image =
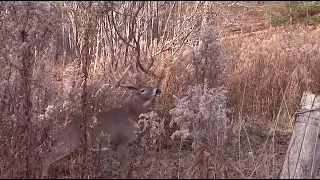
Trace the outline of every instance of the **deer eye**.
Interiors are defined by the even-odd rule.
[[[139,91],[142,93],[145,92],[145,89],[143,89]]]

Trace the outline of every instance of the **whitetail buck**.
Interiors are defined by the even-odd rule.
[[[119,108],[115,108],[105,112],[100,112],[95,115],[96,120],[96,124],[88,130],[91,138],[98,139],[103,143],[108,142],[101,136],[101,132],[109,135],[111,142],[116,147],[121,167],[122,178],[127,178],[128,174],[128,167],[129,143],[135,140],[136,136],[134,132],[135,127],[133,123],[138,122],[140,114],[147,112],[147,107],[157,94],[158,95],[162,92],[158,89],[150,86],[135,85],[137,86],[127,85],[121,85],[120,82],[123,77],[129,69],[129,66],[118,81],[117,85],[131,90],[132,94],[127,104]],[[52,144],[53,150],[49,153],[46,156],[42,163],[42,173],[41,177],[43,178],[48,176],[48,167],[54,162],[66,156],[81,146],[81,140],[84,135],[83,130],[79,127],[82,117],[81,115],[75,115],[71,117],[71,123],[61,132],[54,137]]]

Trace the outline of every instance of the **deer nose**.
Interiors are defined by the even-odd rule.
[[[160,89],[156,89],[156,95],[160,95],[161,94],[161,90]]]

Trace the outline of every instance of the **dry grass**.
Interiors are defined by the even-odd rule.
[[[266,31],[263,33],[222,39],[222,42],[227,49],[228,53],[234,60],[227,70],[228,79],[229,105],[233,108],[235,116],[238,116],[241,110],[242,116],[257,117],[262,121],[269,120],[275,120],[281,103],[285,98],[285,109],[287,110],[282,112],[286,119],[290,119],[293,114],[297,109],[303,91],[311,91],[315,93],[320,93],[320,62],[319,50],[320,44],[319,27],[309,27],[302,26],[298,27],[291,27],[283,29]],[[243,97],[244,104],[241,106],[242,100],[238,97]]]

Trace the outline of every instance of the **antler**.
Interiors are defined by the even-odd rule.
[[[111,69],[111,74],[108,74],[112,76],[112,80],[114,81],[116,87],[129,88],[137,88],[137,87],[133,85],[129,85],[121,84],[121,80],[122,81],[124,77],[127,73],[131,65],[130,63],[122,75],[118,78],[117,79],[115,71],[113,68],[109,68]]]

